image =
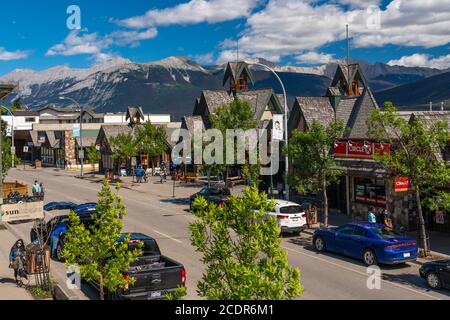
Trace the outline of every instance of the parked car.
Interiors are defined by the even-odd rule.
[[[63,214],[52,218],[49,221],[34,228],[30,232],[30,238],[31,242],[38,241],[41,236],[46,242],[48,238],[48,244],[51,249],[51,257],[59,261],[62,261],[62,252],[64,245],[64,237],[67,232],[69,221],[69,214]],[[92,221],[92,214],[96,212],[95,205],[94,203],[89,203],[70,208],[80,217],[81,221],[85,226],[89,226]],[[67,207],[63,208],[61,205],[62,210],[68,209]]]
[[[416,241],[410,238],[388,229],[385,225],[366,222],[354,222],[335,228],[326,228],[316,230],[313,236],[313,244],[316,250],[320,252],[325,250],[342,254],[363,260],[366,265],[377,265],[378,263],[391,264],[403,263],[408,261],[412,261],[417,259],[418,250]]]
[[[77,205],[75,203],[71,202],[51,202],[44,205],[43,209],[46,211],[65,210],[70,210],[74,209]]]
[[[129,247],[130,251],[137,247],[141,241],[143,244],[143,254],[130,268],[124,275],[125,280],[132,276],[135,280],[134,284],[127,286],[113,294],[107,292],[107,298],[111,299],[128,300],[149,300],[164,299],[166,293],[173,292],[180,286],[184,286],[186,282],[186,270],[182,264],[172,259],[162,255],[156,240],[146,235],[139,233],[130,233],[122,235],[119,241],[124,241],[126,235],[130,236]],[[90,283],[96,290],[100,289],[97,282]]]
[[[269,212],[265,215],[269,216],[274,217],[277,221],[281,229],[282,233],[294,233],[299,232],[304,229],[307,223],[306,210],[307,206],[303,206],[293,202],[282,200],[274,200],[275,204],[275,208],[273,212]]]
[[[426,280],[428,285],[433,289],[439,289],[443,288],[450,289],[450,260],[439,260],[441,261],[436,261],[424,263],[419,270],[419,273],[422,278]]]
[[[223,205],[231,195],[231,191],[227,188],[219,187],[212,187],[210,188],[206,187],[202,189],[197,193],[190,196],[190,210],[194,209],[193,208],[193,203],[197,197],[202,196],[209,202],[214,203],[218,205]]]

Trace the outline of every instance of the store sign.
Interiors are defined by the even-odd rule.
[[[272,138],[274,140],[283,140],[284,134],[284,128],[283,126],[284,122],[283,115],[280,115],[276,114],[278,115],[273,115],[273,118],[272,123],[273,121]]]
[[[11,222],[27,220],[44,219],[43,201],[37,202],[28,202],[13,204],[5,204],[2,206],[1,219],[2,222]]]
[[[80,124],[74,124],[73,127],[73,137],[79,137],[81,136],[80,131],[81,131],[80,128]]]
[[[337,141],[334,146],[333,155],[336,157],[345,158],[368,159],[374,159],[378,156],[390,155],[390,144],[379,143],[375,143],[367,141],[352,141]]]
[[[29,147],[28,146],[24,146],[23,148],[23,152],[26,153],[30,152],[29,151]]]
[[[406,177],[400,177],[394,179],[394,191],[397,192],[407,192],[409,189],[410,184],[409,183],[409,179]]]
[[[445,216],[444,212],[440,211],[436,211],[436,224],[445,224]]]

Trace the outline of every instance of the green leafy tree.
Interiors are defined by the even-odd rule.
[[[450,196],[444,191],[440,191],[450,184],[450,169],[438,154],[445,148],[450,138],[448,124],[442,121],[438,121],[430,125],[425,124],[419,118],[409,122],[397,114],[397,110],[391,102],[386,102],[383,110],[375,110],[368,120],[369,134],[374,140],[391,144],[392,152],[390,157],[386,156],[379,159],[392,177],[407,177],[414,192],[417,205],[420,239],[420,245],[425,256],[429,250],[426,240],[426,230],[423,212],[423,204],[431,204],[431,208],[436,205],[435,198],[428,198],[433,194],[440,193],[440,202],[443,207],[449,207]]]
[[[7,135],[7,128],[8,124],[5,121],[1,120],[1,125],[2,153],[2,171],[3,177],[2,175],[2,180],[11,167],[12,166],[11,145],[11,140]],[[16,164],[18,159],[16,156]]]
[[[317,193],[321,192],[323,200],[324,225],[328,227],[328,202],[327,187],[336,182],[343,173],[336,161],[331,151],[336,140],[342,136],[344,132],[344,125],[339,121],[334,121],[327,127],[317,122],[313,122],[309,130],[305,132],[294,130],[290,139],[288,148],[285,150],[288,154],[293,164],[292,170],[288,178],[290,185],[294,187],[300,193],[310,192]]]
[[[123,273],[129,270],[131,264],[137,260],[142,254],[142,246],[134,250],[129,250],[129,236],[125,236],[123,240],[119,242],[123,225],[123,219],[126,215],[126,210],[122,198],[111,190],[107,181],[104,181],[102,190],[98,194],[99,199],[96,212],[93,215],[93,223],[87,229],[78,216],[72,211],[69,216],[70,222],[63,251],[63,256],[66,260],[66,265],[77,264],[80,266],[81,277],[89,282],[94,281],[98,283],[100,288],[100,299],[104,301],[105,295],[105,287],[109,293],[114,293],[118,290],[126,286],[134,283],[135,279],[131,278],[124,278]],[[116,185],[116,192],[120,189],[119,185]]]
[[[280,234],[281,230],[274,218],[270,217],[265,218],[265,213],[273,209],[274,203],[269,202],[265,193],[260,194],[256,188],[246,188],[244,198],[232,197],[224,207],[209,204],[204,198],[200,197],[194,202],[194,215],[198,218],[196,222],[190,224],[191,241],[193,246],[203,255],[202,262],[206,266],[206,270],[197,286],[198,295],[211,300],[276,300],[293,299],[299,296],[303,291],[303,287],[300,283],[300,269],[289,266],[287,253],[280,248],[281,240]]]
[[[93,145],[87,148],[87,154],[88,160],[92,163],[97,163],[101,161],[101,152],[98,150],[97,149],[95,145]]]
[[[167,148],[167,135],[165,130],[163,127],[154,125],[150,122],[146,122],[140,126],[136,126],[136,144],[138,151],[151,157],[155,157],[163,155]]]
[[[122,133],[110,139],[110,146],[113,153],[112,157],[118,160],[119,166],[123,163],[128,164],[130,160],[133,156],[137,155],[138,151],[137,143],[133,133],[129,132],[130,133]]]
[[[254,117],[254,113],[249,103],[238,99],[236,99],[228,105],[224,105],[218,108],[215,113],[210,115],[209,119],[213,128],[221,131],[225,141],[226,133],[227,130],[236,130],[240,129],[244,131],[251,129],[255,129],[257,126]],[[226,164],[221,168],[225,169],[227,177],[229,172],[229,165]],[[236,159],[237,149],[237,145],[235,142],[233,151]],[[225,142],[224,145],[223,153],[225,157],[227,151]],[[215,168],[217,168],[216,164]]]

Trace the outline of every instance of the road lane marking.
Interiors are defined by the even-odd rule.
[[[365,277],[367,277],[367,274],[363,272],[335,263],[326,259],[315,256],[317,255],[312,255],[307,253],[284,246],[280,246],[280,247],[289,251],[291,251],[322,261],[348,271],[356,273]],[[402,285],[382,279],[381,281],[389,285],[395,286],[415,293],[420,294],[435,300],[442,300],[442,299],[425,293],[406,286]]]
[[[152,230],[156,233],[160,235],[170,239],[179,243],[183,243],[183,242],[170,236],[160,232],[156,230]]]

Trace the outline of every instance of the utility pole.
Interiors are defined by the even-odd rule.
[[[430,101],[429,107],[430,105],[430,111],[433,111],[433,103]]]

